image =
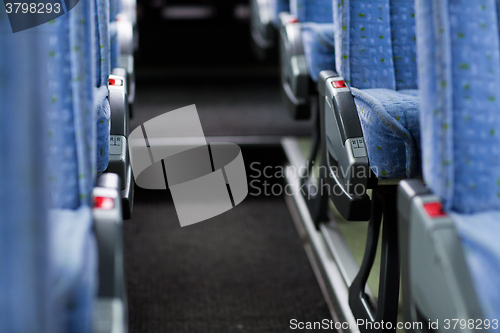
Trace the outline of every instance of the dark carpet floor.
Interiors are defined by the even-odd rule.
[[[213,75],[197,76],[192,74],[185,78],[171,78],[167,76],[162,79],[150,80],[146,78],[138,81],[138,87],[134,109],[134,118],[131,123],[131,130],[148,120],[169,111],[192,104],[196,104],[205,136],[254,136],[258,135],[273,136],[282,136],[289,135],[306,136],[311,134],[311,121],[294,121],[284,108],[280,95],[280,86],[279,77],[267,75],[254,77],[231,75],[224,77]]]
[[[202,333],[247,332],[261,333],[290,331],[290,320],[317,321],[331,317],[289,213],[283,197],[248,196],[240,205],[221,215],[191,226],[180,227],[169,191],[150,191],[137,189],[132,220],[124,222],[125,260],[129,307],[130,332],[198,332]],[[270,75],[246,75],[239,79],[239,74],[207,75],[170,78],[156,73],[151,80],[143,77],[139,82],[131,129],[156,116],[187,105],[196,104],[203,128],[206,136],[305,135],[310,134],[311,122],[294,122],[282,106],[279,89],[279,79]],[[261,162],[260,167],[283,165],[285,157],[281,148],[242,148],[248,176],[252,175],[249,165],[254,161]],[[273,184],[284,179],[270,179]]]
[[[261,333],[290,331],[290,320],[317,321],[331,317],[289,213],[283,197],[248,196],[240,205],[222,215],[181,229],[169,191],[150,191],[137,189],[133,218],[125,223],[125,259],[131,333],[142,332],[250,332]],[[244,162],[258,161],[272,165],[282,164],[283,152],[276,149],[243,149]],[[274,184],[282,180],[270,180]]]

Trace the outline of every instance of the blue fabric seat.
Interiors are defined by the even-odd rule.
[[[335,58],[333,32],[333,24],[327,23],[320,24],[307,22],[303,24],[301,28],[303,46],[307,64],[308,71],[313,81],[317,82],[319,74],[322,70],[330,69],[335,67]]]
[[[375,175],[380,179],[414,177],[421,173],[420,164],[420,137],[419,116],[420,100],[418,96],[417,85],[415,18],[413,7],[414,0],[334,0],[334,25],[335,61],[337,71],[352,89],[361,123],[370,165]]]
[[[332,0],[298,0],[291,2],[290,7],[291,13],[297,17],[298,21],[303,23],[301,27],[302,43],[309,73],[312,79],[316,82],[320,71],[333,68],[335,61],[333,37],[333,23]]]
[[[120,47],[118,39],[118,33],[116,24],[117,16],[121,10],[121,0],[109,0],[109,19],[110,47],[110,66],[111,70],[118,67],[118,64],[120,52]]]
[[[96,0],[94,14],[95,34],[94,47],[95,57],[95,81],[94,85],[95,95],[95,104],[97,135],[97,173],[99,174],[103,172],[107,169],[109,161],[110,112],[110,107],[108,97],[107,83],[108,77],[111,73],[111,51],[118,52],[115,45],[112,49],[111,37],[116,37],[116,30],[110,32],[110,4],[109,0]],[[118,58],[118,53],[114,54]]]
[[[419,116],[419,98],[406,93],[388,89],[360,89],[352,88],[352,94],[354,95],[359,117],[364,133],[365,143],[369,150],[369,159],[372,170],[379,178],[390,177],[394,178],[411,177],[419,175],[421,171],[419,154],[420,150],[420,140],[414,140],[420,137]]]
[[[296,16],[299,22],[331,23],[333,22],[332,9],[332,0],[296,0],[290,2],[290,13]]]
[[[500,318],[500,291],[497,284],[500,279],[500,179],[500,98],[500,51],[498,23],[499,4],[494,0],[475,2],[463,0],[442,0],[437,8],[435,2],[428,0],[417,0],[419,71],[419,78],[422,96],[422,108],[421,112],[423,171],[424,179],[428,187],[443,200],[444,207],[451,215],[458,230],[472,278],[485,317],[491,320]]]
[[[0,256],[2,260],[0,267],[0,332],[90,332],[96,287],[97,265],[97,251],[94,237],[90,201],[96,173],[96,119],[94,110],[93,1],[79,2],[69,13],[54,20],[24,32],[12,34],[4,12],[0,12],[0,105],[1,126],[0,138],[9,144],[0,145]]]
[[[41,74],[48,83],[45,94],[51,98],[44,105],[48,121],[47,141],[49,152],[46,158],[48,162],[48,176],[51,198],[49,217],[50,242],[50,254],[53,264],[53,275],[54,281],[52,296],[57,299],[64,311],[64,315],[60,324],[65,332],[91,332],[93,302],[96,296],[97,252],[94,234],[90,199],[96,176],[96,113],[94,107],[94,27],[92,17],[94,2],[88,1],[79,3],[67,14],[41,27],[44,31],[44,50],[42,54],[49,70]]]
[[[53,281],[50,268],[51,260],[48,247],[49,241],[49,223],[46,213],[48,206],[47,184],[44,180],[45,166],[43,162],[47,156],[45,119],[42,107],[47,96],[38,92],[43,81],[40,73],[43,63],[40,56],[43,49],[43,31],[38,27],[13,34],[6,11],[0,10],[0,142],[0,223],[0,332],[50,333],[58,332],[56,323],[62,318],[61,308],[49,297]]]
[[[279,28],[279,14],[282,12],[290,12],[290,1],[288,0],[271,0],[272,13],[273,17],[272,16],[271,20],[273,24],[276,28]]]

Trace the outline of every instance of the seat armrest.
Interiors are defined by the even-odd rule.
[[[250,18],[252,42],[252,46],[254,53],[258,59],[262,61],[273,57],[276,38],[276,28],[273,23],[273,17],[274,15],[272,5],[272,1],[268,0],[250,0],[250,8],[251,18]]]
[[[370,217],[370,200],[366,193],[367,189],[375,186],[375,178],[370,169],[362,131],[354,99],[343,78],[332,71],[321,71],[319,78],[318,87],[320,102],[320,115],[323,149],[322,158],[325,164],[327,181],[330,185],[330,197],[339,211],[347,220],[364,221]]]
[[[439,327],[438,332],[446,332],[443,325],[445,319],[451,319],[475,320],[484,318],[475,290],[459,237],[452,218],[446,213],[442,211],[440,198],[432,193],[418,180],[405,180],[400,182],[398,190],[398,220],[400,236],[400,252],[402,267],[402,286],[405,321],[415,322],[419,321],[426,325],[430,319],[433,323],[439,319]]]
[[[120,179],[116,174],[106,173],[98,177],[97,184],[93,191],[93,198],[94,204],[93,213],[98,252],[99,267],[98,265],[99,281],[98,297],[95,303],[93,327],[93,333],[126,333],[128,324],[128,311],[123,260],[123,227],[121,202],[119,193]]]
[[[119,177],[121,182],[120,193],[122,198],[123,218],[126,219],[130,218],[133,206],[134,192],[134,182],[131,169],[128,146],[129,123],[127,94],[125,89],[127,82],[124,69],[120,68],[115,68],[112,75],[109,76],[108,83],[109,96],[111,115],[110,143],[109,156],[108,172],[116,173]]]
[[[119,189],[120,187],[120,180],[117,174],[109,173],[104,173],[98,177],[97,185],[93,190],[93,203],[94,201],[93,213],[98,250],[99,266],[99,285],[98,296],[112,298],[124,298],[124,281],[123,258],[123,250],[122,229],[123,225],[121,201]]]
[[[267,0],[250,0],[251,12],[251,31],[252,37],[256,45],[262,49],[266,49],[272,47],[273,42],[272,25],[272,14],[271,1]]]
[[[282,94],[286,107],[294,119],[307,119],[311,117],[310,94],[310,81],[311,81],[307,67],[306,59],[302,42],[301,29],[301,23],[298,22],[289,15],[282,13],[280,16],[281,20],[280,37],[280,65]]]
[[[421,180],[417,179],[409,179],[400,182],[398,188],[398,210],[400,217],[404,220],[408,220],[410,217],[410,208],[414,197],[418,196],[431,194],[431,191],[425,186]]]
[[[129,116],[128,113],[128,106],[126,88],[127,83],[125,75],[110,74],[108,78],[108,96],[110,104],[111,114],[110,118],[111,122],[110,135],[118,135],[128,137],[129,130],[128,123]],[[116,69],[112,70],[116,73]]]

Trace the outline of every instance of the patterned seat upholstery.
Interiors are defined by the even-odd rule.
[[[334,0],[334,33],[337,71],[352,89],[363,130],[370,165],[377,178],[397,178],[412,177],[420,174],[419,115],[420,101],[416,90],[417,84],[415,22],[413,0]]]
[[[108,97],[107,83],[108,77],[111,73],[111,54],[110,31],[109,16],[110,18],[110,4],[109,0],[96,0],[95,5],[95,44],[95,57],[96,61],[95,84],[95,105],[97,133],[97,172],[100,174],[107,169],[109,161],[109,146],[110,124],[110,107]]]
[[[299,22],[331,23],[333,22],[332,9],[332,0],[294,0],[290,2],[290,13],[296,16]]]
[[[290,3],[291,11],[297,18],[299,22],[303,22],[301,28],[302,42],[308,70],[310,76],[316,83],[320,71],[334,68],[335,60],[333,36],[333,27],[332,0],[297,0]]]
[[[121,0],[109,0],[109,12],[110,10],[109,19],[110,47],[110,65],[111,70],[118,67],[120,51],[120,47],[118,38],[117,23],[116,25],[117,16],[121,10]]]
[[[96,174],[96,116],[94,107],[93,42],[94,30],[92,17],[94,1],[79,3],[67,14],[42,27],[46,31],[43,55],[46,57],[48,71],[43,74],[48,84],[47,96],[51,98],[45,102],[49,129],[47,133],[48,153],[48,175],[52,201],[49,214],[51,245],[51,257],[54,264],[53,274],[56,282],[53,291],[56,299],[60,300],[64,313],[62,324],[66,332],[89,332],[91,328],[92,310],[96,291],[97,255],[90,202],[91,192],[94,186]]]
[[[288,0],[271,0],[270,3],[272,9],[271,14],[272,12],[272,16],[271,20],[273,24],[276,28],[279,28],[279,14],[282,12],[290,12],[290,1]]]
[[[500,318],[500,292],[498,285],[500,274],[500,178],[500,112],[500,50],[497,14],[500,8],[495,0],[468,1],[464,0],[444,0],[437,3],[430,0],[417,0],[419,75],[422,97],[422,109],[421,114],[422,138],[423,174],[428,187],[443,200],[445,209],[450,213],[458,230],[471,274],[485,316],[491,320]]]
[[[47,23],[23,32],[13,34],[8,30],[6,17],[0,12],[0,94],[2,125],[0,137],[11,144],[0,146],[0,217],[0,254],[2,261],[0,268],[0,332],[90,332],[97,281],[97,256],[90,199],[96,176],[96,116],[94,106],[94,32],[93,15],[95,3],[91,0],[79,3],[67,14]]]
[[[46,95],[37,93],[43,80],[40,75],[41,61],[40,56],[42,48],[41,38],[43,34],[39,27],[16,33],[12,33],[6,11],[0,10],[0,142],[0,225],[0,332],[50,333],[57,332],[56,324],[61,318],[62,313],[49,297],[52,283],[48,243],[49,223],[46,215],[47,205],[47,184],[44,180],[44,162],[47,152],[45,139],[47,134],[42,106]]]
[[[317,82],[319,74],[322,70],[331,69],[335,67],[335,58],[333,32],[333,24],[304,23],[301,28],[302,36],[302,40],[308,71],[313,81]]]

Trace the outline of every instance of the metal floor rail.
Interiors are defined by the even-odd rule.
[[[297,170],[305,165],[305,160],[296,138],[290,137],[284,137],[281,142],[291,168],[287,168],[286,178],[288,186],[292,189],[292,196],[286,196],[286,201],[300,236],[304,243],[304,247],[328,305],[333,318],[338,322],[350,324],[343,326],[349,328],[340,328],[338,332],[345,332],[354,333],[359,331],[355,324],[355,319],[350,308],[348,299],[349,287],[357,274],[359,267],[338,228],[336,222],[332,219],[327,223],[322,223],[319,231],[315,228],[306,203],[300,189],[300,180]],[[374,299],[371,291],[367,288],[366,292],[373,304]]]

